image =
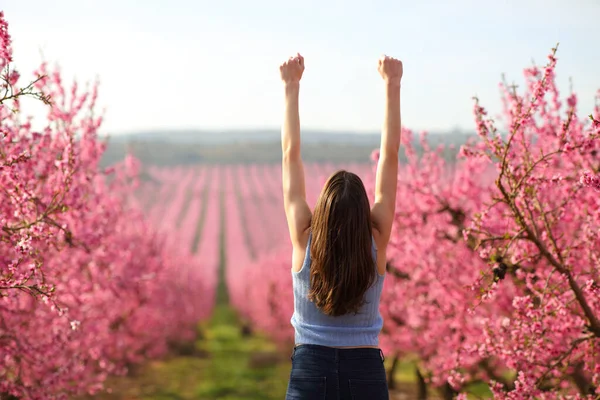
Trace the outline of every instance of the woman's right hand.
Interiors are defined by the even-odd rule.
[[[403,65],[401,61],[392,57],[387,56],[383,55],[378,61],[378,70],[380,74],[386,83],[399,85],[403,74]]]
[[[291,57],[285,62],[280,66],[280,73],[282,81],[286,84],[297,84],[300,80],[304,71],[304,58],[298,53],[295,57]]]

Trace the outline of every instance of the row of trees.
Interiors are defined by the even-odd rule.
[[[474,116],[480,140],[461,148],[461,162],[451,170],[436,149],[419,159],[413,156],[399,180],[399,202],[390,256],[392,282],[385,300],[386,336],[394,348],[419,354],[424,373],[435,384],[460,394],[474,381],[485,381],[497,399],[554,398],[569,394],[578,398],[596,398],[599,393],[600,355],[597,348],[600,336],[600,199],[597,183],[600,168],[598,106],[589,120],[578,115],[576,94],[570,93],[564,100],[560,98],[555,82],[556,49],[552,49],[547,66],[525,69],[525,90],[519,94],[515,87],[501,84],[504,107],[503,120],[508,136],[500,136],[495,122],[475,98]]]
[[[93,393],[101,389],[107,375],[124,373],[128,367],[145,359],[164,354],[172,344],[191,339],[195,334],[195,322],[207,312],[192,304],[208,304],[197,300],[209,292],[202,277],[202,268],[184,252],[174,251],[164,235],[152,229],[133,200],[132,192],[135,188],[138,165],[132,157],[103,171],[98,166],[105,144],[96,137],[103,118],[96,111],[97,85],[82,88],[75,82],[70,85],[64,84],[60,71],[42,64],[30,83],[22,84],[19,72],[14,68],[7,22],[0,11],[0,398],[14,397],[33,399],[63,398],[78,393]],[[47,114],[41,130],[34,130],[21,105],[22,98],[34,98],[46,105]],[[191,270],[181,280],[182,272],[187,267]]]

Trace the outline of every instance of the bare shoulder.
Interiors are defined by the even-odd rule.
[[[310,229],[306,229],[299,235],[298,240],[293,246],[292,257],[292,272],[298,272],[301,270],[304,260],[307,248]]]

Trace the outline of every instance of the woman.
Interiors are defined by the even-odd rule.
[[[403,72],[402,62],[393,58],[383,56],[378,63],[378,69],[384,81],[386,96],[385,115],[377,170],[374,205],[370,207],[367,194],[360,178],[351,172],[339,171],[332,175],[326,183],[312,213],[306,201],[304,171],[300,152],[299,85],[304,69],[304,58],[299,54],[281,65],[280,71],[285,90],[285,113],[282,131],[282,153],[284,204],[293,250],[292,272],[295,309],[291,321],[295,329],[295,346],[292,356],[292,366],[286,399],[365,399],[376,400],[389,398],[382,352],[378,347],[378,336],[383,324],[379,309],[379,301],[385,276],[386,254],[395,208],[400,138],[400,83]]]

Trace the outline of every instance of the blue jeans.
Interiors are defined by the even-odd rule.
[[[292,367],[285,400],[389,400],[389,395],[386,378],[386,374],[383,363],[384,359],[383,353],[380,349],[365,348],[342,349],[308,344],[294,347],[292,357]]]

